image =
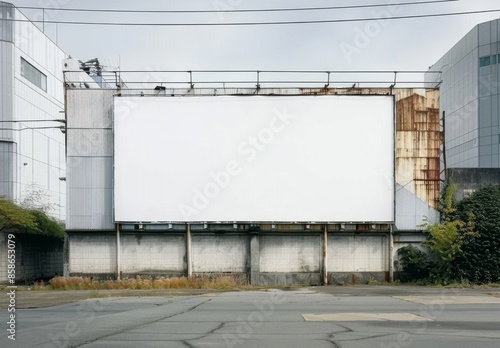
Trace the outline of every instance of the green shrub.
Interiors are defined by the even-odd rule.
[[[457,217],[465,221],[469,215],[474,217],[474,227],[475,233],[464,235],[461,248],[461,253],[458,254],[455,261],[459,278],[468,280],[472,282],[481,284],[500,281],[500,185],[485,187],[477,191],[457,204]]]
[[[430,268],[427,253],[411,245],[398,249],[398,254],[400,262],[402,268],[402,272],[400,276],[402,282],[408,282],[421,280],[425,279],[429,276]]]

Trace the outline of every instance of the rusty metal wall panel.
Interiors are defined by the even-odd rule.
[[[440,189],[440,156],[442,139],[439,121],[439,110],[435,108],[437,97],[435,93],[427,93],[427,96],[415,94],[397,101],[396,110],[396,182],[418,198],[433,208],[438,208]],[[409,203],[405,201],[396,200],[398,206]]]

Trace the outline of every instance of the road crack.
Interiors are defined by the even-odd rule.
[[[208,299],[181,312],[165,316],[158,319],[153,320],[135,325],[130,326],[121,330],[108,334],[103,335],[93,339],[74,345],[70,345],[69,348],[75,348],[104,339],[105,338],[109,337],[126,332],[131,330],[140,328],[145,326],[150,325],[163,320],[188,313],[194,310],[207,302],[211,301],[211,298]],[[168,305],[169,303],[164,304]]]

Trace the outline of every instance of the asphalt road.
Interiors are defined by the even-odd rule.
[[[194,294],[162,293],[160,297],[119,297],[90,299],[47,307],[16,310],[16,341],[8,339],[7,323],[9,319],[7,309],[0,309],[0,321],[3,327],[0,333],[0,347],[41,347],[45,348],[78,347],[338,347],[346,348],[361,347],[397,348],[402,347],[477,348],[500,347],[500,297],[491,295],[499,290],[460,290],[401,287],[319,287],[287,291],[275,290]]]

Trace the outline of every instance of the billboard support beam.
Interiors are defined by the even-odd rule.
[[[189,223],[187,223],[186,226],[186,252],[187,272],[187,276],[190,277],[192,276],[192,267],[191,248],[192,250],[191,243],[191,228]]]
[[[391,223],[389,226],[389,253],[389,282],[393,282],[394,278],[394,257],[393,253],[394,245],[393,230],[393,226]]]
[[[118,223],[116,223],[116,280],[120,280],[121,278],[120,274],[121,272],[120,268],[121,262],[121,254],[120,235],[120,224]]]
[[[326,224],[324,225],[323,234],[323,283],[324,285],[328,285],[328,269],[327,264],[328,252],[328,225]]]
[[[255,285],[260,285],[260,249],[259,232],[250,232],[250,284]]]

